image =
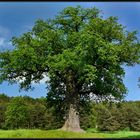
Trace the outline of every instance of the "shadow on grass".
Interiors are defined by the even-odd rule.
[[[131,135],[133,136],[122,137],[125,138],[131,138],[129,139],[134,138],[140,138],[140,135]]]
[[[115,134],[119,132],[117,131],[96,131],[92,130],[94,131],[91,130],[86,132],[95,133],[100,133],[111,134]]]

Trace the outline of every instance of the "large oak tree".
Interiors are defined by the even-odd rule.
[[[55,98],[61,98],[61,100],[65,105],[67,109],[66,113],[64,126],[62,128],[63,130],[74,131],[82,131],[79,122],[79,109],[80,100],[86,96],[87,98],[90,94],[110,96],[111,95],[117,98],[122,98],[127,92],[123,80],[125,73],[123,65],[133,66],[135,64],[139,63],[140,51],[140,44],[136,36],[136,32],[130,32],[122,25],[118,23],[117,17],[113,17],[103,18],[100,14],[100,10],[94,7],[85,9],[79,6],[75,7],[67,7],[54,18],[45,21],[41,20],[37,20],[32,30],[18,37],[13,37],[12,42],[15,47],[13,50],[0,53],[0,82],[7,80],[12,84],[16,82],[20,82],[20,89],[29,90],[31,87],[32,82],[39,82],[45,75],[49,77],[50,80],[45,83],[49,86],[49,91],[48,96],[52,96]]]

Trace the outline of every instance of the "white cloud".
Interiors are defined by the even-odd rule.
[[[34,86],[41,84],[47,84],[45,82],[50,80],[49,77],[44,74],[43,73],[44,78],[42,80],[41,79],[39,83],[35,83],[33,80],[32,85],[36,85]],[[24,82],[25,78],[26,77],[21,77],[19,78],[19,77],[15,79],[20,83]]]
[[[2,26],[0,26],[0,36],[4,37],[8,37],[10,34],[10,30]]]
[[[44,74],[43,75],[44,78],[43,79],[39,81],[39,83],[32,82],[33,85],[39,85],[39,84],[43,85],[44,84],[45,85],[47,80],[48,81],[51,79],[49,77]]]
[[[43,74],[44,78],[40,81],[40,84],[45,84],[45,82],[50,80],[48,76],[44,75]]]
[[[12,43],[9,38],[10,36],[10,30],[9,29],[4,27],[0,25],[0,50],[11,49],[13,49]]]
[[[12,43],[12,42],[7,40],[6,38],[2,37],[0,37],[0,49],[12,49],[13,48]]]
[[[3,46],[5,43],[5,39],[1,37],[0,40],[0,46]]]

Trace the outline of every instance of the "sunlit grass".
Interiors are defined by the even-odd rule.
[[[81,133],[67,132],[59,130],[37,130],[39,129],[31,130],[24,129],[20,129],[18,130],[0,130],[0,138],[140,138],[140,132],[121,131],[115,132],[95,132],[95,130],[94,129],[90,129],[85,133]]]

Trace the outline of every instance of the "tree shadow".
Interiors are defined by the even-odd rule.
[[[140,134],[138,135],[133,135],[125,137],[123,138],[131,138],[129,139],[134,138],[138,138],[139,139],[140,138]]]

